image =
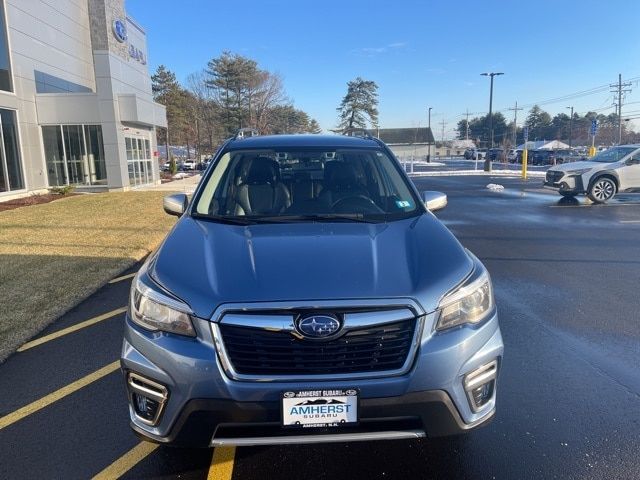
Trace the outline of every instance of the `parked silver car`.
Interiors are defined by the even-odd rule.
[[[143,437],[156,442],[205,446],[276,444],[411,438],[457,434],[486,424],[495,413],[497,380],[502,360],[503,346],[489,273],[479,260],[466,250],[429,210],[444,207],[446,196],[428,191],[421,197],[387,146],[377,139],[340,136],[297,135],[236,138],[223,145],[189,203],[185,195],[171,195],[163,202],[166,212],[181,217],[158,250],[149,257],[133,281],[121,361],[129,396],[131,427]]]

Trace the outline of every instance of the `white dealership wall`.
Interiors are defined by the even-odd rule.
[[[101,124],[107,171],[108,189],[129,189],[129,182],[124,136],[135,136],[150,139],[152,151],[156,151],[155,126],[166,126],[166,115],[163,107],[153,102],[147,61],[146,36],[143,29],[126,15],[124,0],[0,0],[4,6],[14,92],[0,92],[0,107],[17,111],[21,159],[26,186],[25,190],[0,193],[0,199],[44,189],[48,186],[48,180],[40,126],[66,124]],[[126,25],[128,39],[124,42],[118,42],[113,30],[114,20],[119,20]],[[60,93],[37,93],[36,78],[42,81],[42,76],[54,85],[50,87]],[[126,119],[121,119],[120,95],[124,95]],[[156,161],[154,165],[154,181],[160,181]]]

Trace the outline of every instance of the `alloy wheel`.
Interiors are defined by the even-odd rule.
[[[612,198],[615,193],[615,186],[611,180],[604,178],[596,181],[592,187],[591,192],[592,198],[598,202],[604,202]]]

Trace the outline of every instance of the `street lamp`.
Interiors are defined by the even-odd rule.
[[[491,80],[490,83],[490,99],[489,110],[490,132],[490,147],[488,148],[493,148],[494,142],[493,119],[492,112],[492,108],[493,86],[494,76],[503,75],[503,72],[486,72],[480,74],[483,76],[489,76]],[[488,154],[485,158],[484,171],[491,171],[491,161]]]
[[[570,109],[571,113],[570,120],[570,124],[569,141],[569,145],[571,149],[572,147],[572,124],[574,111],[574,107],[573,106],[567,107],[567,109]]]
[[[432,107],[428,107],[428,130],[427,134],[431,134],[431,121],[430,123],[431,113]],[[431,143],[431,142],[427,137],[428,143],[428,148],[427,163],[430,163]]]

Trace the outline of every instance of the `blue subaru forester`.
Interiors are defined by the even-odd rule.
[[[497,380],[503,348],[490,277],[484,266],[454,238],[444,225],[429,211],[446,205],[446,196],[432,192],[418,193],[386,144],[372,137],[304,135],[260,136],[239,135],[223,144],[190,200],[181,193],[164,198],[164,210],[180,218],[159,248],[147,260],[133,281],[121,360],[129,398],[131,427],[141,436],[155,442],[189,445],[250,445],[410,438],[456,434],[486,424],[495,414]]]

